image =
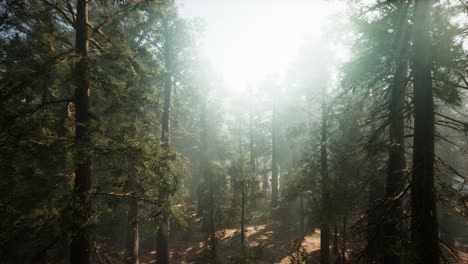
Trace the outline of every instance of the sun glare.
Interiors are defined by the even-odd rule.
[[[233,93],[241,93],[250,84],[254,84],[262,80],[268,75],[274,75],[281,79],[290,63],[297,54],[306,37],[318,36],[324,26],[329,15],[339,9],[339,5],[335,1],[285,0],[270,1],[262,0],[250,1],[203,0],[199,1],[184,1],[182,11],[186,16],[204,18],[208,25],[204,36],[205,50],[214,67],[223,77],[225,86]]]

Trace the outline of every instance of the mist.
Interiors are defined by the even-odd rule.
[[[447,0],[346,1],[332,0],[238,0],[120,0],[62,0],[21,0],[0,2],[0,263],[144,264],[195,263],[302,263],[431,264],[468,262],[467,177],[468,165],[468,10],[463,1]]]

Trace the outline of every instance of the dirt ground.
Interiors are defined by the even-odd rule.
[[[320,249],[320,233],[318,229],[311,235],[304,237],[300,246],[298,247],[299,239],[284,229],[290,224],[282,222],[280,219],[270,218],[266,222],[265,219],[251,219],[245,228],[246,234],[244,254],[242,254],[240,242],[240,228],[225,228],[217,231],[217,263],[225,264],[243,263],[276,264],[302,263],[293,261],[295,257],[311,264],[319,263]],[[180,264],[206,264],[210,263],[211,257],[209,249],[207,233],[202,231],[202,220],[193,212],[188,220],[186,229],[172,233],[170,241],[170,253],[171,263]],[[468,263],[468,245],[463,244],[456,242],[455,247],[455,251],[459,257],[459,261],[449,261],[449,263]],[[145,264],[155,263],[155,251],[150,251],[143,255],[140,263]],[[337,257],[331,254],[330,258],[330,263],[335,263]],[[239,262],[244,255],[245,262]],[[352,251],[353,247],[348,250]]]

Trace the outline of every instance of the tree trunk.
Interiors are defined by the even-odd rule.
[[[440,263],[440,252],[438,235],[437,214],[435,199],[434,174],[434,111],[433,92],[431,72],[432,62],[430,29],[431,21],[431,8],[434,1],[426,0],[416,0],[413,29],[413,54],[414,98],[414,132],[413,155],[413,168],[411,191],[412,216],[411,223],[411,240],[413,248],[413,256],[412,263],[436,264]]]
[[[128,229],[127,238],[127,244],[126,242],[127,250],[127,262],[125,263],[132,264],[139,264],[139,232],[138,219],[139,215],[138,208],[138,204],[137,200],[133,199],[129,202],[129,207],[127,219],[127,231]]]
[[[321,185],[322,193],[322,206],[321,235],[320,264],[329,264],[329,253],[330,235],[330,231],[328,223],[330,217],[329,212],[328,206],[330,206],[329,199],[330,196],[329,191],[328,160],[327,162],[327,117],[328,119],[327,111],[325,103],[325,88],[323,88],[322,108],[321,133],[321,167],[322,187]]]
[[[400,199],[394,199],[403,191],[404,185],[405,175],[404,171],[406,166],[404,144],[404,116],[403,112],[408,68],[407,53],[408,46],[407,21],[407,4],[402,1],[399,4],[399,19],[397,28],[396,46],[395,55],[396,67],[393,80],[391,86],[391,92],[389,126],[389,150],[388,169],[385,188],[385,197],[388,204],[383,226],[383,263],[390,264],[396,264],[401,263],[401,255],[402,249],[401,245],[402,229],[402,219],[403,215]]]
[[[379,174],[375,174],[369,182],[368,205],[368,220],[367,235],[367,263],[371,264],[376,263],[381,263],[382,253],[383,249],[382,244],[383,240],[382,221],[383,212],[382,211],[382,199],[384,195],[384,179]],[[375,164],[375,160],[371,163]]]
[[[300,193],[300,204],[299,221],[299,226],[300,238],[303,239],[305,235],[305,230],[304,217],[305,213],[304,212],[304,193],[302,190]]]
[[[168,214],[167,212],[163,212],[160,227],[157,232],[157,238],[156,245],[157,249],[156,258],[156,263],[159,264],[168,264],[169,262],[169,249],[168,236],[169,234],[168,229],[169,223],[168,218],[169,220]]]
[[[253,117],[252,110],[249,114],[249,124],[250,144],[250,164],[252,172],[252,176],[253,175],[256,180],[257,178],[256,172],[255,155],[255,145],[253,129]],[[254,190],[257,191],[259,190],[259,186],[258,181],[257,183]]]
[[[250,165],[255,175],[255,168],[256,170],[255,161],[255,146],[253,128],[253,120],[252,113],[250,113],[249,118],[249,123],[250,145]]]
[[[278,204],[278,175],[277,154],[277,144],[276,111],[276,106],[275,101],[273,105],[272,118],[272,126],[271,130],[272,138],[272,173],[271,184],[272,188],[271,201],[271,206],[272,208],[276,208]]]
[[[216,263],[216,232],[214,220],[214,182],[213,180],[214,174],[209,171],[208,143],[208,127],[206,115],[207,111],[207,102],[205,101],[202,106],[200,124],[201,122],[201,135],[200,156],[201,160],[200,165],[200,174],[205,178],[209,185],[209,225],[210,243],[211,251],[212,263]],[[202,214],[206,205],[201,205],[199,200],[199,207],[202,206]]]
[[[126,264],[139,264],[139,227],[138,223],[139,219],[138,199],[132,199],[128,201],[128,207],[126,223]],[[136,192],[136,186],[137,182],[136,175],[132,173],[129,173],[127,183],[125,188],[125,192],[130,193]],[[133,171],[134,169],[133,162],[129,162],[125,159],[126,167]]]
[[[342,249],[341,262],[342,264],[346,263],[346,248],[347,238],[346,234],[347,230],[347,218],[346,213],[343,217],[343,223],[342,240]]]
[[[89,124],[90,120],[89,113],[89,71],[87,58],[88,56],[88,5],[86,0],[77,0],[76,27],[76,50],[81,59],[76,63],[75,68],[76,91],[75,94],[75,117],[76,121],[75,134],[75,138],[78,149],[76,160],[74,191],[79,203],[80,208],[78,208],[73,220],[70,260],[71,264],[86,264],[91,262],[91,238],[88,222],[91,215],[91,205],[89,197],[89,193],[91,186],[91,159],[87,153],[86,148],[90,148]]]
[[[172,71],[171,59],[172,53],[168,25],[168,21],[163,21],[165,38],[166,42],[164,46],[165,71],[164,92],[164,101],[161,125],[162,129],[161,133],[161,138],[164,148],[169,149],[171,140],[170,137],[170,113],[172,101],[172,76],[171,69]],[[156,264],[169,264],[169,213],[165,207],[162,211],[162,220],[159,228],[157,232],[157,247]],[[160,199],[161,201],[165,201],[169,198],[167,193],[162,192]]]
[[[330,232],[329,225],[327,224],[322,224],[321,227],[320,246],[321,244],[320,251],[320,264],[328,264],[329,262],[329,256]]]
[[[214,198],[213,187],[214,189],[212,176],[211,172],[209,177],[210,179],[210,237],[211,247],[212,259],[212,263],[216,264],[216,231],[214,221]]]
[[[265,206],[267,206],[267,198],[268,182],[268,172],[264,172],[262,175],[263,179],[262,188],[263,194],[265,201]]]
[[[208,167],[208,159],[207,155],[208,141],[207,129],[206,110],[207,105],[206,101],[202,103],[200,111],[201,115],[200,116],[200,127],[201,131],[200,138],[199,169],[200,179],[204,179],[205,183],[211,184],[211,180],[208,175],[207,171]],[[199,216],[206,217],[205,213],[207,210],[208,205],[206,200],[205,193],[206,189],[206,184],[200,184],[198,188],[200,189],[198,192],[198,206],[197,211]],[[212,188],[209,185],[208,188]]]
[[[244,179],[242,179],[241,184],[241,189],[242,187],[241,194],[241,226],[240,230],[241,242],[241,247],[242,253],[244,253],[245,245],[245,203],[245,184]]]
[[[335,222],[334,226],[333,239],[333,254],[339,255],[338,254],[338,226]]]

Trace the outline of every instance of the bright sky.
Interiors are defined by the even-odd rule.
[[[340,8],[335,1],[309,0],[178,0],[181,16],[187,18],[201,17],[206,23],[206,31],[204,35],[204,48],[214,67],[222,75],[227,87],[238,91],[244,90],[248,83],[254,84],[260,81],[270,74],[277,74],[280,78],[285,72],[290,62],[297,54],[299,48],[307,36],[318,36],[327,16]]]

